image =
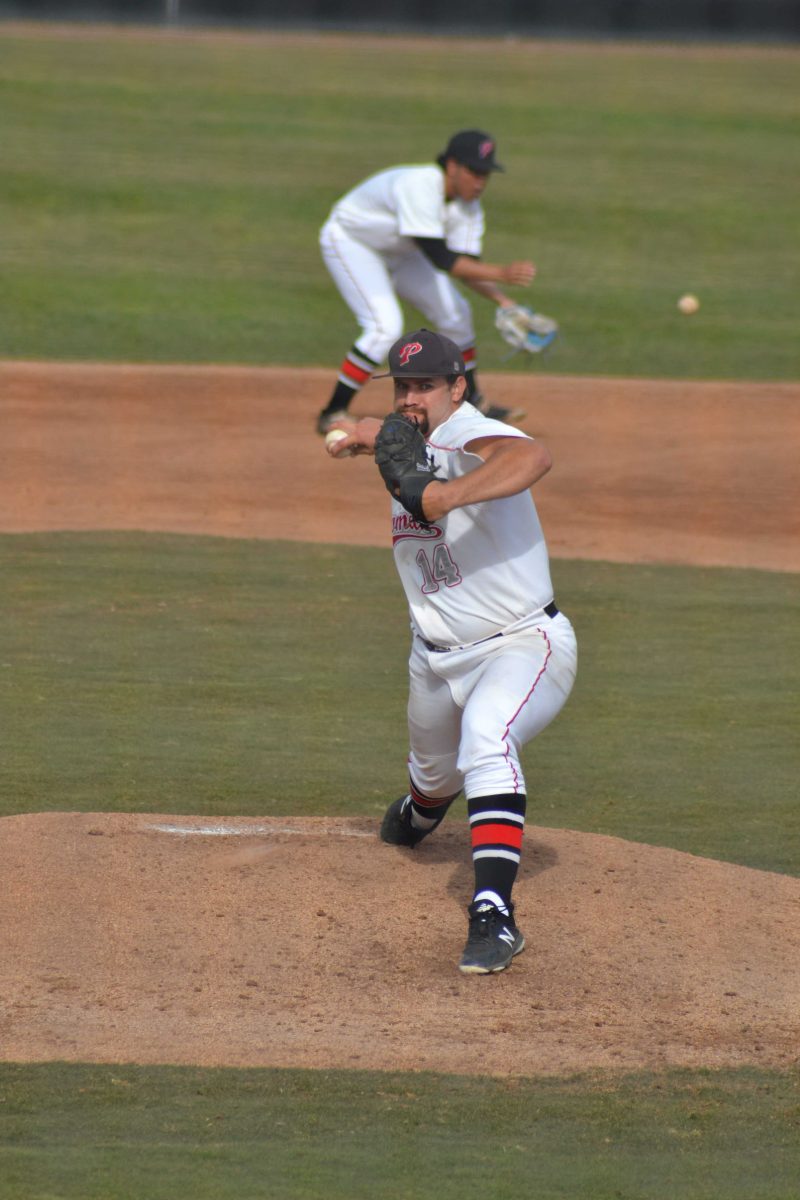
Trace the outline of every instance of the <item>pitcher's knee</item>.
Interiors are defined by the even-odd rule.
[[[409,772],[419,789],[431,798],[447,798],[459,792],[463,784],[463,777],[457,767],[455,754],[431,759],[422,758],[412,754],[409,758]]]

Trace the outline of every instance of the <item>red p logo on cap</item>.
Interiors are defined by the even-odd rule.
[[[401,366],[407,366],[410,358],[422,351],[422,345],[418,342],[409,342],[402,347],[399,353],[399,359]]]

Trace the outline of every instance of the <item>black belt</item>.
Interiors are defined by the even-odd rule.
[[[470,647],[463,646],[451,647],[441,646],[431,643],[422,637],[421,639],[428,651],[440,653],[448,652],[454,649],[471,648],[471,646],[481,644],[486,641],[493,640],[504,635],[500,632],[487,638],[483,639],[471,644]],[[543,611],[549,618],[553,618],[560,612],[554,601],[543,607]]]

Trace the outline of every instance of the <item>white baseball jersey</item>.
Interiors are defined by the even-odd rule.
[[[392,500],[392,533],[395,561],[409,604],[413,628],[428,642],[445,647],[468,645],[524,622],[553,600],[548,553],[536,508],[529,490],[515,495],[456,509],[428,528],[415,521],[396,500]],[[448,480],[467,474],[484,463],[478,455],[463,449],[470,442],[486,436],[527,437],[522,431],[483,416],[467,401],[427,439],[438,477]]]
[[[402,252],[406,241],[415,237],[443,238],[452,252],[480,256],[485,225],[483,210],[480,201],[445,200],[445,175],[439,166],[431,164],[393,167],[379,172],[358,185],[339,200],[331,211],[331,217],[353,237],[382,253]]]

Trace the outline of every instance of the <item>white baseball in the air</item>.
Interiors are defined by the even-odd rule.
[[[681,313],[688,315],[696,313],[700,306],[699,301],[695,295],[691,294],[685,294],[679,300],[677,306]]]

